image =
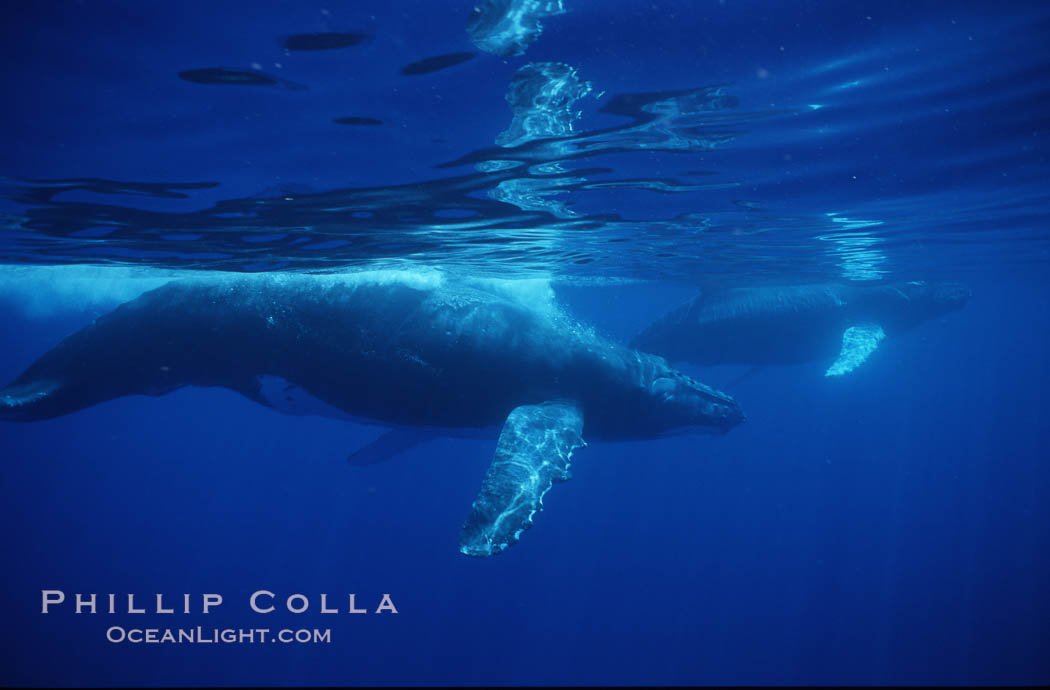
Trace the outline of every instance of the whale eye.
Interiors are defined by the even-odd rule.
[[[676,388],[675,382],[669,378],[665,377],[661,377],[654,380],[650,387],[650,392],[654,395],[661,396],[665,398],[670,397]]]

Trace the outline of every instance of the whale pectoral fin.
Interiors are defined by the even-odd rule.
[[[763,365],[754,365],[747,370],[747,371],[733,379],[729,382],[720,386],[722,390],[730,390],[739,384],[745,381],[761,371],[765,368]]]
[[[886,337],[882,327],[877,324],[866,324],[848,327],[843,334],[842,348],[838,358],[825,372],[825,377],[839,376],[851,372],[866,360],[877,348],[879,343]]]
[[[411,429],[391,429],[383,434],[373,441],[356,450],[348,456],[348,461],[351,465],[364,466],[381,463],[389,460],[395,456],[435,437],[433,433]]]
[[[495,454],[469,516],[460,533],[460,551],[466,555],[479,557],[493,555],[516,543],[522,531],[532,526],[534,513],[542,509],[543,497],[556,481],[571,479],[570,460],[575,449],[586,445],[581,436],[583,421],[582,412],[574,405],[562,402],[547,402],[542,404],[516,407],[509,415],[499,436]]]

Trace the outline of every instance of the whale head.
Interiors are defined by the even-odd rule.
[[[877,321],[887,329],[887,333],[904,330],[963,308],[972,295],[972,291],[960,283],[946,282],[910,281],[912,282],[890,284],[883,289],[890,299]]]
[[[956,311],[962,309],[972,296],[972,290],[962,284],[953,282],[942,282],[929,285],[929,295],[933,302],[945,311]]]
[[[739,404],[730,396],[703,384],[682,373],[668,368],[653,378],[649,386],[649,393],[654,403],[654,431],[657,436],[703,431],[708,432],[725,432],[746,420],[745,416]]]
[[[905,283],[898,283],[894,288],[907,299],[913,303],[923,305],[939,313],[961,310],[972,296],[971,289],[959,283],[953,282],[940,282],[912,281]]]

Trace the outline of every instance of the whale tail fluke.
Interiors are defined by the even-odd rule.
[[[39,421],[63,416],[121,396],[136,394],[156,395],[173,389],[183,381],[170,365],[174,359],[170,352],[186,348],[184,342],[161,330],[159,320],[143,321],[143,308],[163,287],[123,305],[69,335],[36,359],[8,385],[0,388],[0,420],[21,421]],[[162,343],[163,347],[135,344],[148,333]]]
[[[54,396],[61,387],[59,381],[49,380],[35,380],[24,383],[17,382],[0,389],[0,420],[23,421],[45,419],[58,415],[54,412],[49,413],[48,409],[53,407]]]
[[[96,326],[89,326],[68,337],[36,360],[7,386],[0,388],[0,420],[13,421],[41,421],[66,415],[133,391],[122,390],[120,362],[132,359],[126,352],[121,359],[119,354],[108,353],[98,340]]]

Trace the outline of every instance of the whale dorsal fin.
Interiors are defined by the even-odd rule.
[[[582,438],[583,416],[577,405],[563,402],[547,402],[542,404],[519,406],[510,413],[500,433],[494,457],[467,520],[460,533],[460,551],[466,555],[482,557],[496,554],[517,542],[522,531],[532,526],[534,513],[542,509],[543,497],[556,481],[565,481],[571,478],[570,460],[575,449],[586,445]]]
[[[433,433],[416,429],[405,429],[395,428],[384,433],[376,439],[353,452],[348,457],[348,461],[351,465],[364,466],[381,463],[389,460],[393,457],[435,437]]]
[[[866,360],[877,348],[879,344],[885,337],[885,331],[877,324],[863,324],[849,327],[843,332],[842,348],[837,359],[825,372],[825,377],[839,376],[851,372]]]

